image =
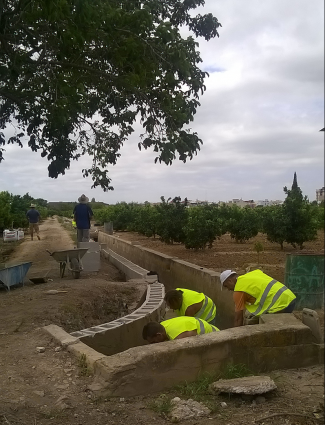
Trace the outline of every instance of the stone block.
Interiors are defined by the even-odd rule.
[[[286,325],[284,326],[301,324],[301,321],[294,316],[294,314],[290,313],[280,313],[276,314],[264,314],[260,316],[259,317],[259,322],[260,324],[281,325]]]
[[[263,394],[275,390],[277,387],[273,380],[268,376],[251,376],[247,377],[231,379],[221,379],[215,382],[210,385],[210,391],[214,393],[228,393],[245,394],[250,395]]]
[[[77,246],[79,247],[77,248],[87,248],[88,250],[88,252],[96,252],[100,251],[100,244],[97,242],[78,242]]]
[[[97,252],[86,252],[82,259],[83,270],[86,272],[95,272],[99,271],[100,267],[100,253],[99,251]]]
[[[316,311],[306,308],[304,308],[302,312],[302,323],[303,323],[310,328],[313,335],[318,343],[322,342],[324,341],[324,337],[321,331],[319,317]]]
[[[62,328],[56,325],[51,324],[42,328],[47,332],[60,344],[65,347],[74,344],[75,344],[80,341],[79,340],[78,338],[73,336],[68,333]]]

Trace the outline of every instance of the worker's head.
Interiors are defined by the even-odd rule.
[[[237,279],[237,273],[231,270],[224,270],[220,275],[221,288],[222,290],[224,286],[226,288],[229,290],[233,291],[235,287]]]
[[[35,204],[31,204],[30,207],[31,208],[35,208],[37,206]]]
[[[162,342],[167,341],[168,339],[165,328],[159,323],[157,322],[149,322],[144,326],[142,334],[144,340],[148,341],[150,344]]]
[[[89,202],[89,198],[87,197],[83,194],[78,198],[78,202],[84,204],[88,203]]]
[[[169,291],[165,294],[165,301],[168,307],[173,310],[177,310],[181,308],[182,303],[183,299],[183,291],[174,289]]]

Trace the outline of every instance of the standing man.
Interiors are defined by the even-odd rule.
[[[296,297],[286,286],[259,270],[254,270],[239,277],[233,270],[225,270],[220,275],[221,289],[224,287],[231,291],[234,291],[235,315],[235,327],[243,325],[244,313],[244,309],[247,309],[252,316],[259,316],[266,313],[290,313],[294,310]]]
[[[40,214],[36,208],[35,204],[31,204],[30,207],[30,209],[26,214],[27,217],[29,222],[29,226],[31,238],[32,241],[34,232],[34,230],[36,234],[39,241],[40,240],[39,231],[39,225],[38,225],[40,218]]]
[[[90,236],[90,219],[94,216],[90,206],[86,204],[89,202],[89,198],[82,194],[78,200],[79,204],[76,205],[73,211],[74,219],[76,223],[77,231],[77,242],[89,242]]]

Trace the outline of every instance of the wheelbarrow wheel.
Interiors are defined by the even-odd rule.
[[[80,277],[80,267],[78,259],[74,258],[72,259],[71,260],[71,264],[72,274],[75,279],[79,279]]]
[[[79,279],[80,277],[80,271],[73,271],[73,276],[75,279]]]

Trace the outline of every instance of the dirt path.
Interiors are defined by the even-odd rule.
[[[57,270],[59,266],[57,262],[52,258],[46,250],[52,252],[57,250],[70,249],[74,249],[74,244],[68,232],[63,229],[63,228],[56,218],[49,218],[40,225],[40,234],[41,240],[37,240],[36,238],[32,241],[29,235],[27,235],[25,241],[16,248],[15,252],[10,257],[9,264],[14,264],[20,262],[25,262],[30,261],[33,263],[28,275],[29,277],[39,273],[41,274],[50,270]]]
[[[102,323],[124,313],[119,310],[122,300],[134,306],[144,290],[124,282],[120,272],[107,263],[102,263],[101,271],[97,274],[83,273],[79,280],[71,279],[70,274],[60,280],[58,264],[45,252],[74,246],[69,234],[55,219],[49,219],[40,226],[41,241],[27,239],[18,247],[9,262],[33,261],[29,276],[39,275],[49,270],[51,281],[40,285],[27,284],[9,292],[0,289],[0,425],[123,425],[162,425],[167,423],[162,414],[149,409],[148,404],[158,396],[120,399],[99,398],[88,390],[88,385],[92,383],[92,377],[83,375],[84,371],[77,359],[58,347],[41,327],[49,323],[57,323],[69,331],[86,326],[90,323]],[[314,412],[324,400],[323,391],[323,366],[287,371],[276,371],[272,374],[279,388],[275,393],[267,396],[262,404],[256,404],[238,397],[231,398],[219,396],[213,397],[214,411],[209,418],[187,420],[186,425],[254,425],[257,419],[281,412],[298,413],[305,416],[271,417],[263,421],[264,425],[278,425],[311,424],[321,423],[312,419]],[[44,294],[49,289],[60,289],[68,292],[51,296]],[[168,398],[179,396],[186,399],[178,390],[165,392]],[[222,400],[228,404],[226,408],[219,407]],[[45,347],[44,353],[37,352],[37,347]]]

